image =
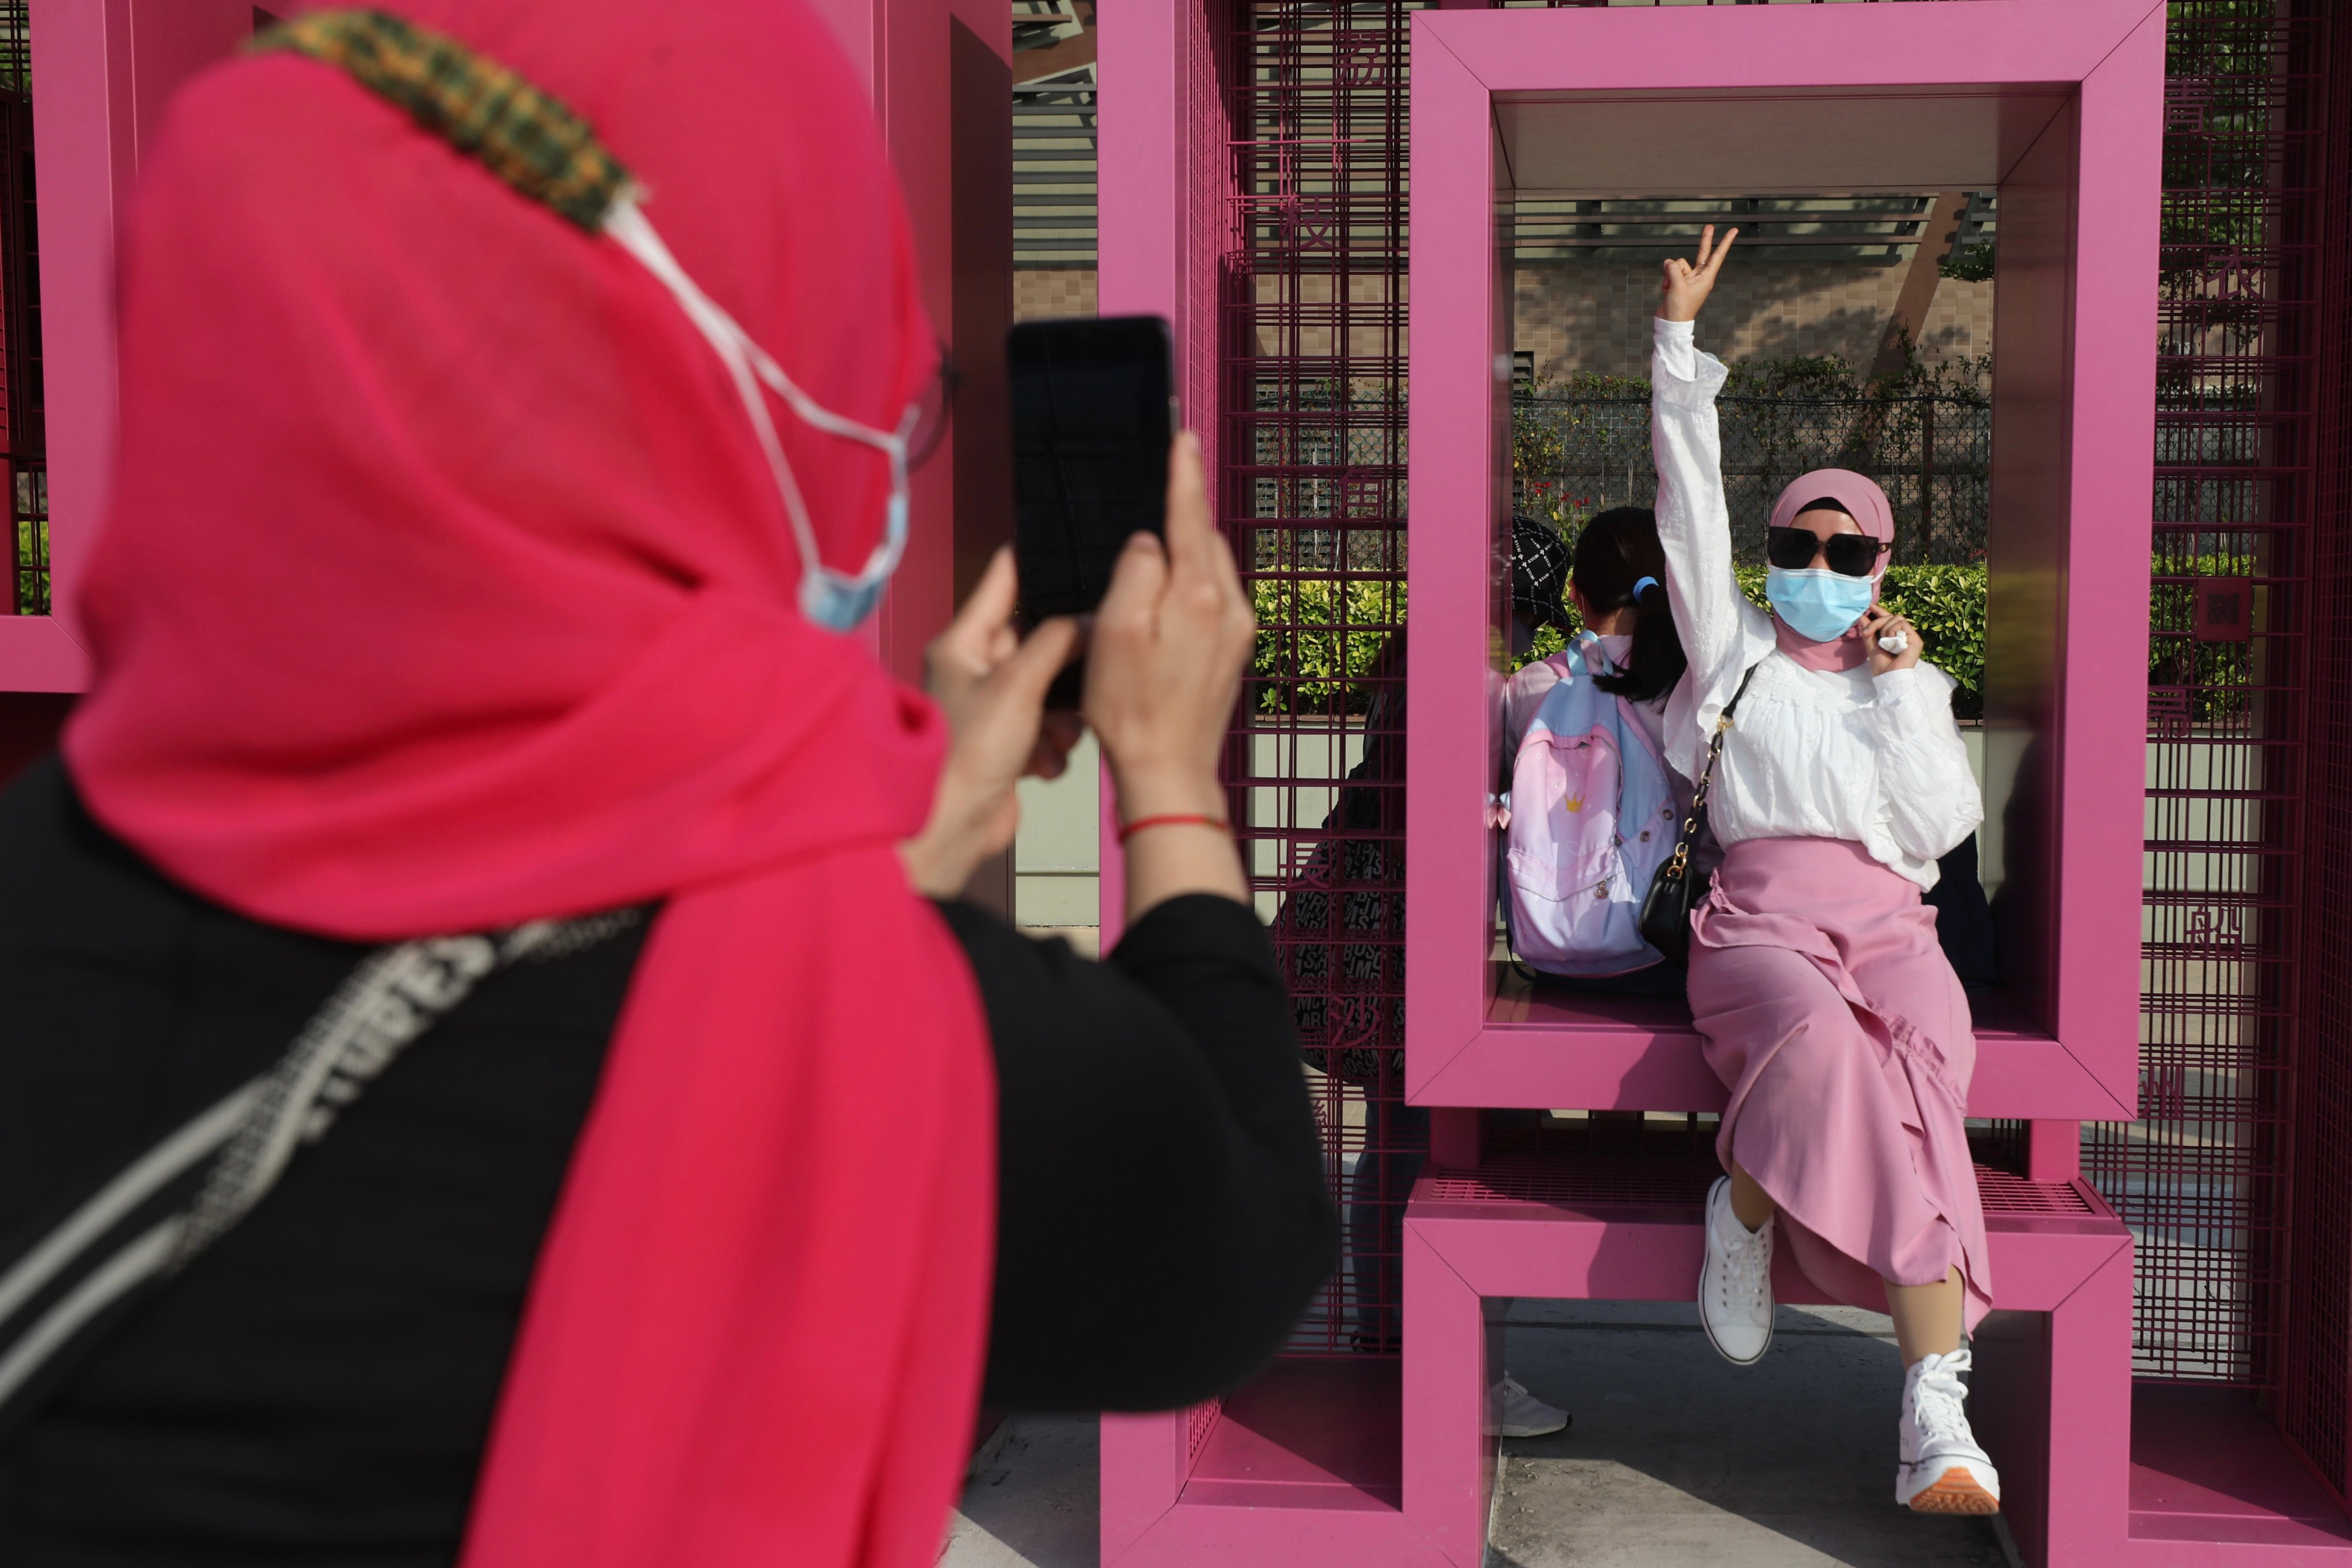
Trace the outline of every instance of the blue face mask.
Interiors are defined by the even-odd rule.
[[[1782,620],[1801,636],[1816,642],[1831,642],[1846,633],[1874,604],[1877,584],[1874,578],[1848,576],[1827,569],[1787,570],[1772,566],[1768,569],[1767,596]]]
[[[908,533],[908,447],[920,410],[910,406],[896,430],[877,429],[825,408],[800,388],[730,316],[690,279],[647,221],[632,194],[615,202],[604,219],[604,230],[665,285],[722,361],[740,395],[781,494],[802,561],[801,608],[811,623],[837,633],[850,632],[872,615],[903,554]],[[766,408],[762,386],[782,399],[803,422],[837,437],[870,447],[887,459],[890,485],[883,537],[857,573],[847,572],[823,563],[807,509]]]

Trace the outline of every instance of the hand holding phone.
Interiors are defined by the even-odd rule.
[[[1022,776],[1057,777],[1083,731],[1075,714],[1043,711],[1044,692],[1080,644],[1080,629],[1071,617],[1051,618],[1024,641],[1014,630],[1015,571],[1010,551],[1000,550],[954,622],[926,648],[927,689],[948,720],[952,741],[924,830],[899,848],[913,887],[929,897],[956,897],[982,860],[1011,845],[1020,822],[1016,783]]]
[[[1085,707],[1112,773],[1121,822],[1161,821],[1125,844],[1126,910],[1130,923],[1164,900],[1189,893],[1210,893],[1246,904],[1248,894],[1232,830],[1220,825],[1230,807],[1217,769],[1257,629],[1251,603],[1209,504],[1198,441],[1185,433],[1171,447],[1168,473],[1165,541],[1139,532],[1126,543],[1096,620]]]

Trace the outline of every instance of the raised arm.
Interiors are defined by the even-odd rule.
[[[1745,599],[1734,576],[1729,520],[1720,470],[1720,444],[1715,399],[1727,374],[1721,362],[1695,349],[1695,320],[1738,231],[1731,230],[1718,247],[1708,226],[1696,264],[1678,258],[1667,261],[1660,314],[1654,326],[1653,389],[1653,446],[1658,480],[1656,515],[1667,568],[1669,599],[1689,664],[1695,719],[1701,729],[1710,726],[1744,669],[1773,645],[1769,618]],[[1670,760],[1692,744],[1688,734],[1670,735]]]
[[[1759,616],[1741,595],[1734,573],[1728,512],[1720,471],[1720,447],[1715,397],[1727,374],[1720,361],[1695,350],[1693,323],[1661,319],[1655,321],[1653,366],[1653,445],[1658,481],[1655,512],[1666,563],[1670,602],[1694,677],[1707,685],[1743,668],[1748,617]]]

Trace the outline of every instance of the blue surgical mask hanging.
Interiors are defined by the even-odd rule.
[[[873,613],[903,553],[908,532],[908,445],[920,408],[910,405],[895,432],[877,429],[825,409],[802,390],[727,312],[693,283],[645,216],[635,194],[624,194],[606,215],[604,229],[666,286],[723,362],[743,404],[783,500],[802,562],[800,608],[814,624],[840,634],[854,630]],[[766,407],[761,384],[784,400],[803,422],[830,434],[877,448],[888,460],[891,488],[883,537],[862,569],[853,575],[824,563],[804,501]]]
[[[1877,584],[1874,577],[1853,577],[1825,569],[1790,570],[1769,566],[1767,576],[1767,596],[1782,620],[1799,635],[1815,642],[1832,642],[1852,628],[1874,602]]]

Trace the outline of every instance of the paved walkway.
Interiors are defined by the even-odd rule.
[[[1572,1411],[1574,1425],[1553,1437],[1506,1443],[1487,1568],[2001,1568],[2012,1561],[1990,1521],[1915,1518],[1893,1504],[1894,1429],[1901,1372],[1884,1316],[1836,1310],[1783,1310],[1772,1352],[1754,1369],[1731,1368],[1707,1347],[1690,1307],[1522,1300],[1514,1306],[1507,1344],[1510,1368],[1538,1394]],[[1097,1438],[1091,1419],[1017,1416],[979,1455],[941,1562],[950,1568],[1097,1568]]]

